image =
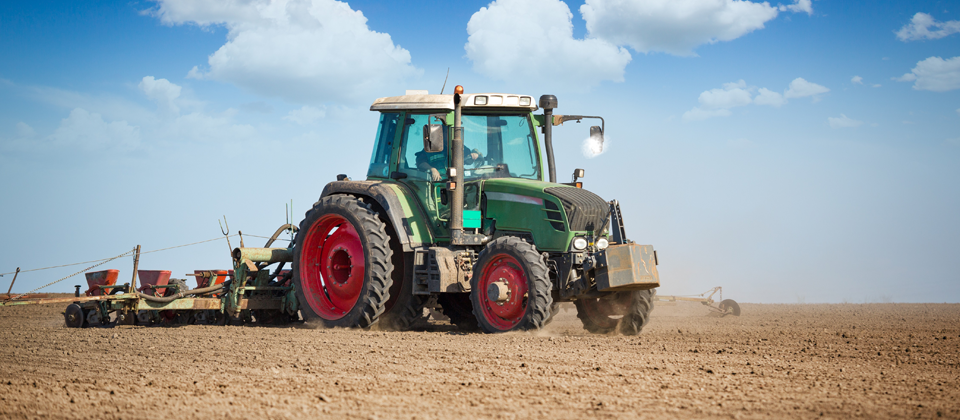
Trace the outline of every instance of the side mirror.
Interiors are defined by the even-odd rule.
[[[444,135],[443,136],[444,126],[441,124],[428,124],[423,126],[424,151],[428,153],[434,153],[443,151]]]
[[[596,141],[599,146],[599,150],[597,151],[602,151],[604,139],[603,134],[603,129],[599,126],[590,126],[590,138],[595,141]]]

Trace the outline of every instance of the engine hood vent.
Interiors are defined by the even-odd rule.
[[[599,196],[587,190],[574,187],[550,187],[543,191],[560,199],[565,211],[571,231],[591,231],[597,234],[604,230],[608,221],[610,205]]]

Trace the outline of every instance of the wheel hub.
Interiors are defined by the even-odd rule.
[[[337,247],[330,255],[328,262],[328,267],[330,271],[330,278],[335,285],[342,287],[351,277],[352,264],[351,262],[352,258],[346,249],[342,247]]]
[[[510,291],[506,282],[501,277],[500,281],[495,282],[491,283],[487,290],[488,298],[491,301],[499,303],[509,300]]]

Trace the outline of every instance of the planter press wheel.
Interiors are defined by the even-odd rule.
[[[592,333],[603,334],[611,333],[617,330],[623,335],[637,335],[649,321],[651,312],[654,304],[655,289],[637,291],[617,292],[601,298],[595,298],[579,299],[574,302],[577,309],[577,315],[586,330]]]
[[[392,252],[388,244],[389,240],[384,224],[370,207],[355,197],[343,195],[332,195],[323,198],[309,211],[300,226],[294,249],[293,278],[297,286],[297,296],[301,304],[301,312],[307,324],[329,327],[353,327],[366,328],[377,322],[389,298],[389,290],[392,285]]]
[[[549,317],[552,303],[551,288],[544,256],[537,252],[534,246],[518,238],[512,237],[502,237],[493,241],[481,252],[471,282],[471,291],[470,295],[474,314],[481,329],[486,332],[491,333],[542,328]]]
[[[740,316],[741,310],[737,302],[731,299],[727,299],[720,302],[718,306],[722,312],[722,316],[729,315]]]
[[[82,309],[79,305],[74,303],[74,304],[69,304],[64,313],[65,323],[68,328],[81,328],[85,326],[85,315]]]

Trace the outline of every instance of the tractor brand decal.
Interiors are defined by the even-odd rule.
[[[526,204],[541,205],[543,204],[543,200],[539,198],[516,194],[495,192],[486,192],[487,199],[490,200],[506,201],[522,203]]]

